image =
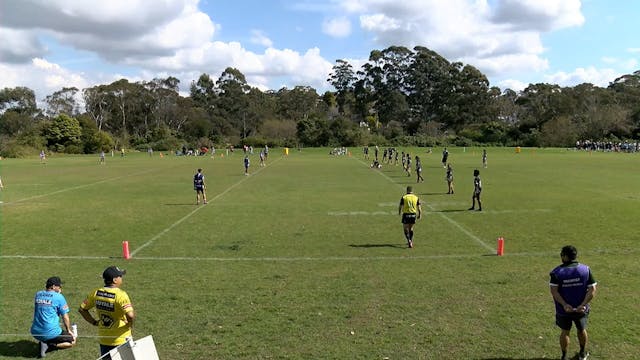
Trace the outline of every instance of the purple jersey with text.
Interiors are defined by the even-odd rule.
[[[595,281],[588,266],[574,261],[569,263],[562,264],[551,271],[550,276],[550,286],[557,286],[559,293],[566,302],[575,308],[579,306],[585,298],[588,287],[596,285]],[[566,314],[562,306],[555,301],[556,313],[561,315]],[[586,312],[590,311],[588,303],[586,306]]]

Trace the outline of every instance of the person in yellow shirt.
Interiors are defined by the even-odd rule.
[[[402,215],[402,221],[404,233],[409,248],[413,248],[413,237],[414,233],[413,229],[417,219],[420,219],[422,212],[420,200],[413,192],[412,186],[407,186],[406,190],[406,194],[401,197],[397,214]]]
[[[105,355],[112,349],[126,342],[128,338],[132,336],[132,331],[135,315],[131,300],[126,292],[120,288],[123,282],[123,276],[127,272],[115,266],[110,266],[104,270],[103,274],[104,286],[96,289],[90,292],[80,306],[79,311],[83,318],[94,326],[98,326],[98,333],[101,356]],[[98,319],[89,311],[94,308]]]

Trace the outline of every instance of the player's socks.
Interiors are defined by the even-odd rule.
[[[409,233],[409,240],[412,241],[413,239],[414,232],[412,229]]]
[[[48,349],[48,347],[47,343],[41,341],[40,344],[40,358],[42,358],[46,357],[46,353]]]

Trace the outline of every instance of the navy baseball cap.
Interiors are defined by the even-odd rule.
[[[107,268],[106,268],[103,273],[103,278],[105,281],[112,282],[114,278],[120,277],[126,274],[126,270],[120,268],[116,266],[111,266]]]

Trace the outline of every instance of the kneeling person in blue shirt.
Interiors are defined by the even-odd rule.
[[[39,340],[40,348],[40,358],[45,357],[48,350],[65,349],[75,346],[76,340],[72,332],[69,314],[69,308],[65,298],[61,293],[62,280],[59,277],[55,276],[49,278],[46,282],[46,289],[37,292],[34,299],[34,315],[32,325],[30,330],[35,339]],[[60,318],[62,318],[65,329],[64,332],[60,325]]]

